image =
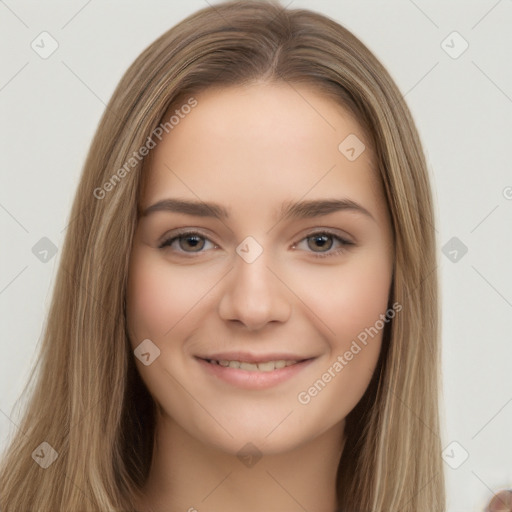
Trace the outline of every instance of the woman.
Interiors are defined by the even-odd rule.
[[[446,510],[438,410],[439,370],[439,313],[432,198],[421,144],[409,112],[388,72],[355,36],[328,18],[305,10],[286,10],[275,4],[247,1],[216,4],[188,17],[149,46],[126,72],[106,109],[88,155],[73,206],[38,365],[37,381],[19,431],[2,460],[0,502],[3,512],[73,510],[119,511],[232,510],[399,511],[429,512]]]

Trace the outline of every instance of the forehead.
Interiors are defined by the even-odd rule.
[[[175,124],[152,151],[142,202],[143,206],[172,196],[214,201],[241,208],[258,205],[262,211],[267,207],[274,211],[275,205],[285,200],[310,199],[329,196],[345,197],[373,204],[376,215],[383,206],[383,199],[369,140],[356,119],[338,103],[308,86],[284,83],[210,88],[193,96],[198,104],[192,109],[180,109],[180,103],[175,104],[163,117],[164,122],[176,113]],[[357,151],[366,146],[362,153],[353,161],[344,152],[347,144],[339,144],[346,140],[360,144]]]

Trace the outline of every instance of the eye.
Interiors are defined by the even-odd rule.
[[[294,244],[291,248],[296,249],[303,241],[307,242],[307,246],[313,254],[314,257],[320,257],[335,256],[347,250],[347,247],[355,245],[354,243],[336,234],[326,230],[321,230],[310,234],[301,240],[298,244]],[[203,249],[208,249],[207,244],[210,243],[213,249],[219,247],[199,231],[181,231],[163,240],[157,247],[163,250],[169,248],[178,253],[185,254],[191,254],[205,252]],[[331,250],[337,242],[339,248]],[[315,250],[320,248],[320,251]]]
[[[175,251],[179,253],[200,253],[208,242],[215,248],[217,246],[201,233],[194,231],[184,231],[164,239],[158,246],[159,249],[172,248],[176,241],[179,249],[174,248]]]
[[[324,230],[311,233],[299,242],[299,244],[305,240],[308,248],[312,250],[314,257],[319,257],[336,256],[347,250],[347,247],[355,245],[354,243],[334,233]],[[336,242],[339,244],[338,248],[331,251]],[[293,248],[295,249],[298,245],[294,244]],[[320,249],[320,251],[316,251],[316,249]]]

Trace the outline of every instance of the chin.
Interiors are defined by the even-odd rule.
[[[213,439],[205,440],[207,444],[211,445],[215,448],[224,453],[238,457],[243,461],[248,455],[257,458],[264,456],[279,455],[288,453],[301,446],[307,440],[298,438],[287,432],[282,436],[271,439],[264,434],[252,436],[248,433],[246,429],[242,429],[239,436],[235,435],[234,439]]]

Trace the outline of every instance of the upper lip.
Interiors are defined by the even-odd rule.
[[[239,352],[225,352],[202,356],[196,356],[201,359],[208,360],[214,360],[218,361],[222,360],[233,361],[237,361],[251,363],[285,360],[286,361],[301,361],[311,359],[311,357],[305,357],[300,355],[288,353],[278,353],[256,354],[241,351]]]

